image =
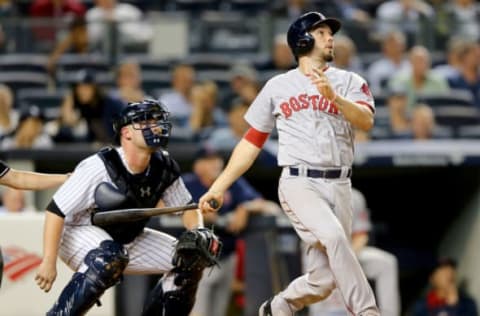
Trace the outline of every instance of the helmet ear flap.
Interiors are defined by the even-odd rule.
[[[308,53],[313,48],[315,40],[311,34],[307,32],[306,31],[304,35],[298,39],[296,46],[296,56]]]

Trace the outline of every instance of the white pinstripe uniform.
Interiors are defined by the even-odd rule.
[[[104,230],[91,224],[91,210],[95,205],[94,196],[95,188],[102,182],[112,183],[104,164],[100,157],[95,154],[81,161],[71,176],[54,194],[53,199],[58,207],[65,215],[65,223],[59,251],[60,258],[73,270],[83,272],[88,267],[82,262],[89,251],[98,247],[101,241],[112,239]],[[173,254],[176,239],[167,234],[147,228],[131,243],[124,245],[128,251],[130,260],[124,272],[128,274],[160,274],[172,269],[171,259]],[[166,206],[175,206],[187,204],[192,198],[180,177],[170,185],[161,196]],[[127,170],[128,166],[125,160],[123,148],[116,148]]]
[[[270,133],[276,124],[279,136],[278,163],[283,169],[279,184],[279,197],[282,207],[290,219],[296,231],[304,242],[310,246],[307,263],[307,273],[291,282],[288,287],[276,296],[288,302],[291,310],[299,310],[308,305],[325,298],[337,285],[348,307],[358,316],[364,311],[376,309],[373,293],[349,244],[352,220],[351,182],[348,176],[353,162],[353,131],[351,125],[333,103],[319,93],[317,87],[297,68],[283,74],[277,75],[267,82],[244,117],[252,127],[262,132]],[[369,107],[374,111],[374,101],[365,80],[354,73],[327,66],[323,71],[335,92],[349,100]],[[329,179],[311,176],[311,170],[324,172],[333,169],[339,176]],[[320,242],[326,249],[326,254],[316,246]],[[278,315],[272,304],[273,315]]]

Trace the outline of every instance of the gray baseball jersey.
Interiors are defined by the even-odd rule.
[[[98,184],[105,181],[114,184],[110,178],[103,162],[99,156],[95,154],[80,162],[69,179],[57,190],[53,197],[56,204],[65,216],[65,224],[59,252],[60,258],[74,270],[79,270],[85,255],[92,249],[98,247],[101,241],[112,238],[104,230],[91,224],[91,211],[95,207],[94,194],[95,189]],[[146,228],[144,233],[139,236],[129,244],[125,245],[130,255],[130,261],[124,273],[161,273],[172,269],[171,260],[175,239],[169,235]],[[166,189],[161,198],[167,206],[175,206],[187,204],[192,198],[180,177]],[[117,149],[124,164],[128,169],[122,147]]]
[[[350,166],[353,161],[353,133],[351,124],[345,120],[334,104],[320,94],[314,84],[297,68],[274,77],[267,82],[246,113],[245,118],[252,127],[263,132],[271,132],[276,122],[279,137],[278,162],[280,166],[288,166],[302,164],[312,167],[331,167]],[[354,73],[332,67],[328,67],[324,72],[336,93],[352,101],[369,106],[373,111],[375,107],[373,98],[364,79]]]

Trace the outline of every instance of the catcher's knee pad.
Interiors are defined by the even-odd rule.
[[[98,300],[105,290],[114,285],[119,281],[123,272],[129,261],[128,253],[122,245],[111,240],[106,240],[101,243],[99,247],[90,251],[85,258],[84,261],[88,268],[84,273],[76,272],[62,292],[59,298],[53,307],[47,314],[47,316],[73,316],[84,315]]]

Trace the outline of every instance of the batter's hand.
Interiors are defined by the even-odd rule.
[[[37,284],[40,288],[46,292],[49,292],[56,278],[57,274],[56,266],[56,262],[51,262],[47,260],[44,259],[40,265],[36,275],[35,280]]]
[[[307,75],[308,76],[309,76],[312,82],[317,88],[320,93],[326,98],[332,102],[334,102],[335,98],[336,98],[336,94],[332,87],[331,86],[329,81],[322,70],[319,70],[315,68],[312,68],[312,73]]]
[[[223,202],[223,192],[213,191],[209,191],[203,195],[199,200],[198,204],[200,209],[202,213],[206,213],[218,211],[218,209],[222,206]]]

